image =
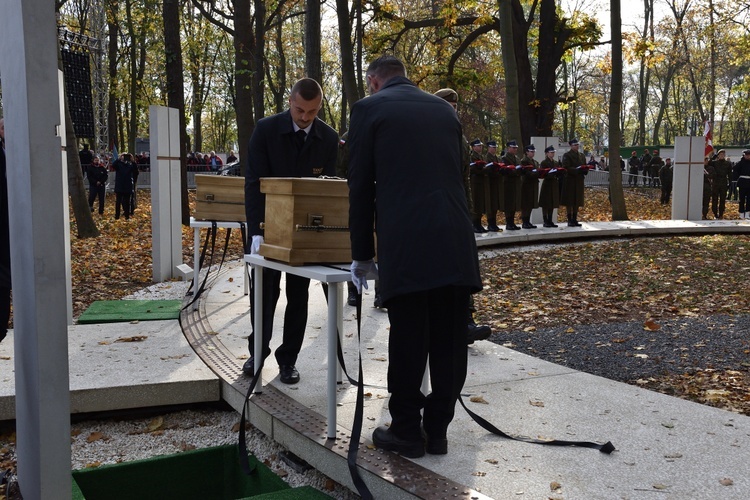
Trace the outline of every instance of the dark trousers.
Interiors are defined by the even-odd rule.
[[[125,217],[128,218],[132,215],[130,211],[131,209],[131,193],[116,193],[116,197],[115,218],[120,218],[121,208],[123,212]]]
[[[394,297],[387,302],[390,323],[389,346],[388,389],[390,393],[389,409],[392,419],[390,428],[395,435],[403,439],[412,440],[421,439],[420,424],[432,438],[444,438],[455,411],[455,404],[465,381],[467,366],[466,315],[469,305],[469,292],[464,288],[447,286],[435,289]],[[432,392],[426,397],[420,390],[429,355]],[[424,417],[419,413],[424,408]]]
[[[741,213],[745,212],[750,211],[750,186],[746,187],[739,187],[739,212]]]
[[[96,186],[90,185],[89,190],[88,204],[93,212],[94,203],[97,198],[99,199],[98,210],[99,214],[103,214],[104,210],[105,198],[105,194],[106,186]]]
[[[661,204],[669,204],[671,194],[672,190],[672,185],[662,185],[661,188]]]
[[[5,287],[0,287],[0,333],[4,336],[7,331],[10,316],[11,304],[11,288]]]
[[[711,201],[711,207],[712,211],[716,217],[722,217],[724,213],[725,209],[727,189],[725,185],[725,187],[721,187],[716,190],[712,192]]]
[[[307,322],[309,289],[310,279],[286,273],[286,291],[287,305],[284,316],[283,336],[282,345],[276,349],[275,356],[279,365],[295,365],[303,340]],[[263,359],[270,355],[270,342],[272,335],[275,310],[280,294],[280,288],[281,272],[273,269],[263,268]],[[250,355],[254,355],[254,330],[248,338]],[[251,297],[254,296],[254,269],[251,278]],[[254,309],[251,307],[251,320],[254,328]]]

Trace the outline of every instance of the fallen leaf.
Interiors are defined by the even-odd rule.
[[[148,337],[144,335],[136,335],[138,336],[126,337],[122,337],[115,340],[115,342],[140,342],[146,340]]]
[[[662,490],[670,488],[669,487],[669,486],[659,483],[653,485],[653,488],[658,490]]]
[[[733,485],[733,480],[729,478],[724,478],[720,480],[719,479],[719,483],[724,486],[729,486]]]
[[[662,327],[656,323],[652,320],[649,320],[644,323],[644,330],[651,331],[657,331]]]
[[[563,487],[562,486],[559,482],[555,481],[554,481],[550,483],[550,490],[554,492],[558,492],[559,494],[559,490]]]
[[[106,439],[106,437],[103,433],[96,431],[94,432],[93,432],[87,436],[86,441],[90,443],[93,442],[101,440]]]
[[[486,472],[477,471],[470,474],[473,476],[479,477],[483,477],[486,476]]]
[[[529,402],[532,406],[539,407],[544,407],[545,405],[543,401],[536,400],[534,401],[530,400]]]
[[[485,462],[495,465],[499,463],[500,462],[496,459],[486,459]]]
[[[566,332],[564,333],[573,333],[575,332],[574,328],[570,327],[564,331]]]
[[[474,396],[470,397],[470,402],[476,403],[489,404],[482,396]]]
[[[150,421],[147,426],[147,428],[148,432],[152,432],[156,431],[162,427],[164,423],[163,417],[159,416]]]

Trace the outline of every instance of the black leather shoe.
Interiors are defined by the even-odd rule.
[[[280,381],[285,384],[295,384],[299,382],[300,378],[299,372],[297,370],[294,365],[280,365],[279,368],[280,377]]]
[[[381,309],[384,308],[381,297],[379,294],[376,294],[374,300],[373,307]]]
[[[357,297],[355,293],[349,293],[348,296],[347,300],[347,304],[350,306],[355,306],[356,304]]]
[[[473,344],[476,340],[485,340],[491,336],[492,332],[490,326],[486,325],[477,325],[473,323],[469,323],[467,330],[467,345]]]
[[[422,427],[422,435],[425,440],[426,446],[426,452],[430,454],[437,455],[443,455],[447,454],[448,449],[448,445],[447,438],[437,438],[431,437]],[[442,435],[446,435],[443,432]]]
[[[479,234],[488,232],[488,230],[484,228],[481,224],[474,224],[473,227],[475,233]]]
[[[500,232],[503,230],[496,225],[491,225],[489,226],[488,227],[488,231],[493,232]]]
[[[405,457],[412,458],[418,458],[424,456],[425,452],[425,443],[423,439],[411,441],[402,439],[395,436],[389,428],[385,426],[379,426],[373,433],[373,443],[379,448],[392,452],[396,452]]]
[[[254,368],[254,356],[250,356],[244,363],[242,368],[242,372],[246,375],[250,377],[254,376],[255,371]]]
[[[519,230],[522,229],[513,223],[509,223],[507,224],[506,225],[506,230]]]
[[[448,450],[448,443],[447,438],[431,438],[428,436],[426,436],[426,452],[433,455],[443,455],[447,454]]]

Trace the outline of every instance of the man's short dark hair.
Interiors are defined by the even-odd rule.
[[[322,95],[322,90],[318,82],[311,78],[302,78],[295,83],[291,91],[291,97],[293,98],[298,95],[308,102]]]
[[[381,81],[386,82],[390,79],[397,76],[406,76],[406,69],[403,63],[397,58],[391,55],[382,55],[370,63],[367,70],[367,74],[377,76]]]

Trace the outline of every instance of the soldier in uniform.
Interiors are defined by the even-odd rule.
[[[497,141],[488,141],[487,146],[488,149],[485,158],[486,163],[485,168],[488,181],[489,193],[488,199],[489,203],[487,211],[488,227],[488,231],[497,232],[503,231],[497,225],[497,212],[500,206],[500,202],[503,198],[502,193],[502,179],[496,165],[501,162],[497,152]]]
[[[628,186],[633,186],[633,185],[637,187],[638,183],[638,172],[640,165],[640,160],[637,156],[635,149],[631,154],[631,156],[628,161],[629,167]]]
[[[532,144],[525,147],[525,154],[520,163],[523,168],[521,171],[521,196],[520,201],[522,225],[522,229],[533,229],[538,227],[530,222],[532,210],[539,207],[539,170],[539,162],[534,159],[536,147]]]
[[[517,169],[505,168],[505,174],[503,196],[503,207],[506,219],[506,230],[520,230],[520,227],[515,224],[514,220],[517,209],[520,196],[520,174]],[[516,155],[518,150],[518,144],[514,139],[506,143],[506,152],[501,161],[508,167],[519,166],[520,162]]]
[[[473,315],[476,311],[474,299],[472,294],[469,301],[469,310],[467,332],[467,344],[470,345],[479,340],[486,340],[492,333],[491,327],[487,325],[476,325]],[[466,195],[468,208],[470,215],[472,215],[472,196],[470,188],[469,167],[469,146],[464,136],[463,141],[465,145],[463,149],[463,174],[464,190]],[[434,93],[437,97],[441,97],[445,100],[457,111],[458,96],[457,92],[450,88],[443,88]],[[488,149],[490,149],[492,141],[488,141]]]
[[[653,152],[653,156],[648,165],[652,186],[656,187],[660,187],[659,176],[659,172],[661,168],[665,163],[663,159],[659,155],[659,151],[655,149]]]
[[[709,162],[708,165],[711,168],[707,169],[712,176],[711,181],[712,192],[711,193],[711,209],[716,219],[722,219],[724,214],[726,202],[726,196],[732,171],[732,165],[726,158],[725,150],[721,149]]]
[[[563,155],[562,162],[562,166],[566,171],[566,177],[563,183],[561,198],[561,204],[567,207],[568,227],[575,227],[581,226],[577,219],[578,213],[578,209],[584,206],[584,176],[588,173],[588,168],[580,168],[586,164],[585,155],[579,152],[579,148],[580,144],[577,138],[569,140],[570,150]]]
[[[659,169],[659,178],[661,189],[661,204],[665,205],[669,203],[673,185],[673,168],[671,158],[667,158],[664,165]]]
[[[470,143],[471,149],[469,157],[469,161],[471,180],[471,191],[473,199],[473,210],[469,211],[473,213],[473,227],[475,233],[486,233],[488,230],[483,227],[481,223],[481,216],[487,209],[489,202],[486,198],[487,193],[489,193],[489,185],[487,173],[484,167],[485,163],[482,151],[483,144],[481,140],[477,138]]]
[[[555,159],[555,150],[554,146],[548,146],[545,150],[545,159],[540,163],[540,168],[544,175],[539,195],[539,205],[542,209],[544,223],[542,227],[559,227],[552,221],[554,209],[558,208],[560,204],[560,191],[558,178],[564,171],[561,167],[560,163]]]
[[[651,180],[647,181],[649,174],[648,166],[652,158],[650,154],[648,149],[645,149],[642,157],[641,158],[641,164],[640,168],[642,172],[643,182],[644,188],[647,184],[650,185],[650,181]]]

